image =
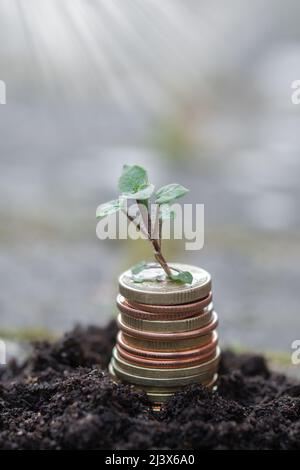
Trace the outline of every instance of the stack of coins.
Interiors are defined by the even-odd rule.
[[[139,283],[134,280],[131,271],[127,271],[119,277],[119,294],[117,298],[119,332],[109,368],[111,376],[146,391],[149,398],[154,404],[160,404],[168,400],[172,394],[189,384],[201,384],[212,389],[216,383],[220,353],[216,329],[219,319],[213,308],[211,285],[211,277],[208,272],[196,267],[176,264],[172,268],[191,272],[193,276],[193,284],[179,284],[171,280],[154,281],[150,279],[161,275],[161,268],[153,264],[147,268],[147,280]]]

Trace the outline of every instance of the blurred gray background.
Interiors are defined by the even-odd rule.
[[[291,341],[300,337],[299,302],[300,258],[299,243],[300,107],[291,103],[291,82],[300,78],[300,3],[296,1],[262,0],[205,1],[201,0],[0,0],[0,77],[7,85],[7,105],[0,105],[0,217],[0,335],[33,335],[57,334],[79,323],[105,324],[115,313],[114,301],[118,273],[140,259],[152,257],[147,242],[99,241],[96,237],[95,211],[98,204],[113,198],[123,163],[144,165],[157,186],[178,181],[192,190],[184,202],[205,203],[205,246],[201,252],[184,252],[180,242],[165,243],[169,260],[190,262],[208,269],[213,276],[215,305],[219,314],[222,343],[257,349],[290,352]]]

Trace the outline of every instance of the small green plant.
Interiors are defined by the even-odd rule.
[[[164,220],[175,218],[175,214],[170,205],[176,200],[184,196],[189,190],[179,184],[175,183],[164,186],[155,192],[155,186],[149,182],[147,171],[140,166],[136,165],[130,166],[124,164],[122,174],[117,185],[120,192],[118,199],[113,200],[99,206],[96,213],[97,219],[101,219],[119,211],[124,211],[129,221],[135,224],[136,228],[147,238],[152,245],[155,259],[161,266],[167,278],[175,282],[192,284],[193,278],[192,274],[187,271],[181,271],[169,266],[162,252],[162,226]],[[137,218],[129,214],[128,206],[124,203],[129,200],[136,201],[141,213],[143,223],[137,221]],[[137,275],[147,268],[147,263],[143,261],[139,263],[132,268],[132,276],[135,282],[143,282],[145,279]],[[152,219],[150,207],[152,200],[158,210],[158,226],[155,234],[152,229],[155,224]],[[161,276],[156,278],[157,281],[163,280]]]

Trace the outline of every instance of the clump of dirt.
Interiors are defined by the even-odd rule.
[[[114,384],[108,376],[107,368],[116,333],[116,323],[112,323],[105,329],[93,327],[85,328],[78,327],[53,344],[45,343],[37,344],[31,357],[21,367],[14,363],[0,369],[0,449],[127,449],[131,450],[148,449],[300,449],[300,384],[284,376],[270,372],[262,356],[238,355],[228,352],[223,353],[220,369],[218,393],[211,393],[199,386],[192,386],[175,395],[159,413],[152,413],[145,393],[135,391],[128,385]]]

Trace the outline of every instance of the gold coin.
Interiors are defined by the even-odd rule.
[[[164,403],[168,401],[174,394],[175,392],[183,389],[181,389],[177,390],[172,393],[157,392],[157,388],[156,391],[154,391],[150,392],[146,391],[148,397],[151,402],[156,403]],[[215,374],[212,379],[205,383],[200,384],[211,390],[215,385],[217,381],[218,376]]]
[[[131,270],[124,272],[119,278],[119,293],[130,301],[146,304],[155,305],[174,305],[183,304],[196,301],[205,297],[211,292],[211,277],[208,272],[198,267],[182,264],[170,264],[170,269],[174,268],[183,271],[189,271],[193,277],[193,281],[191,285],[187,284],[180,284],[167,279],[161,281],[149,280],[139,283],[134,281]],[[165,276],[162,268],[157,264],[151,262],[144,271],[153,276]],[[141,276],[146,273],[142,272],[138,275]]]
[[[138,390],[142,390],[146,392],[147,394],[150,393],[160,393],[169,394],[171,395],[177,392],[182,390],[183,386],[163,387],[159,387],[159,388],[151,386],[144,386],[134,385],[134,388]],[[215,373],[211,375],[202,380],[197,382],[197,384],[207,387],[211,387],[210,386],[213,382],[213,378],[217,378],[219,374]],[[215,386],[215,381],[214,384]]]
[[[142,390],[146,392],[147,394],[150,393],[158,393],[173,394],[177,392],[182,390],[183,386],[161,387],[158,388],[156,387],[144,385],[143,386],[137,385],[133,385],[133,387],[137,390]],[[213,383],[213,379],[218,377],[218,373],[213,373],[209,376],[196,383],[202,385],[206,387],[208,387]]]
[[[113,351],[113,356],[118,367],[124,371],[134,375],[137,375],[141,377],[158,378],[162,377],[167,378],[171,378],[186,377],[200,374],[204,373],[208,371],[215,373],[217,369],[219,361],[220,353],[220,349],[218,348],[216,349],[216,353],[214,358],[201,364],[189,367],[175,368],[152,368],[140,366],[129,362],[123,359],[118,353],[115,347]]]
[[[108,366],[108,370],[109,374],[114,382],[118,382],[119,380],[115,373],[112,363],[112,360],[111,360]]]
[[[178,391],[182,390],[183,386],[181,385],[165,387],[157,387],[149,385],[142,385],[134,384],[124,381],[116,375],[113,366],[112,359],[108,367],[109,373],[114,382],[120,382],[120,381],[132,386],[135,390],[140,391],[144,391],[148,394],[149,393],[158,393],[173,394]],[[196,383],[208,387],[214,377],[217,377],[217,374],[213,374],[210,376],[205,377]]]
[[[153,394],[155,393],[172,395],[178,391],[182,390],[183,386],[159,387],[144,385],[130,384],[136,391],[144,391],[148,394]],[[197,383],[208,388],[212,388],[216,383],[218,377],[217,373],[208,376]],[[115,382],[119,382],[120,380],[116,375],[111,361],[108,368],[110,375]]]
[[[147,395],[150,401],[154,403],[165,403],[169,401],[169,400],[174,394],[165,393],[159,394],[161,393],[147,393]]]
[[[129,345],[129,346],[151,351],[165,351],[172,352],[188,350],[190,349],[199,347],[211,342],[213,338],[213,333],[188,339],[184,339],[180,341],[172,341],[164,340],[160,341],[156,340],[149,340],[127,335],[123,331],[122,335],[123,341]]]
[[[181,320],[164,321],[156,320],[151,321],[137,318],[131,316],[123,313],[121,315],[121,319],[124,324],[129,327],[134,329],[143,331],[160,332],[182,332],[191,330],[199,328],[204,326],[210,322],[212,318],[213,303],[211,302],[204,312],[199,315]]]
[[[200,374],[185,377],[167,378],[153,378],[137,376],[127,372],[120,368],[116,363],[115,359],[113,357],[111,363],[114,373],[117,377],[123,380],[128,383],[145,386],[160,387],[166,388],[164,387],[182,386],[191,384],[196,383],[200,383],[206,380],[212,376],[212,372],[204,372]]]

